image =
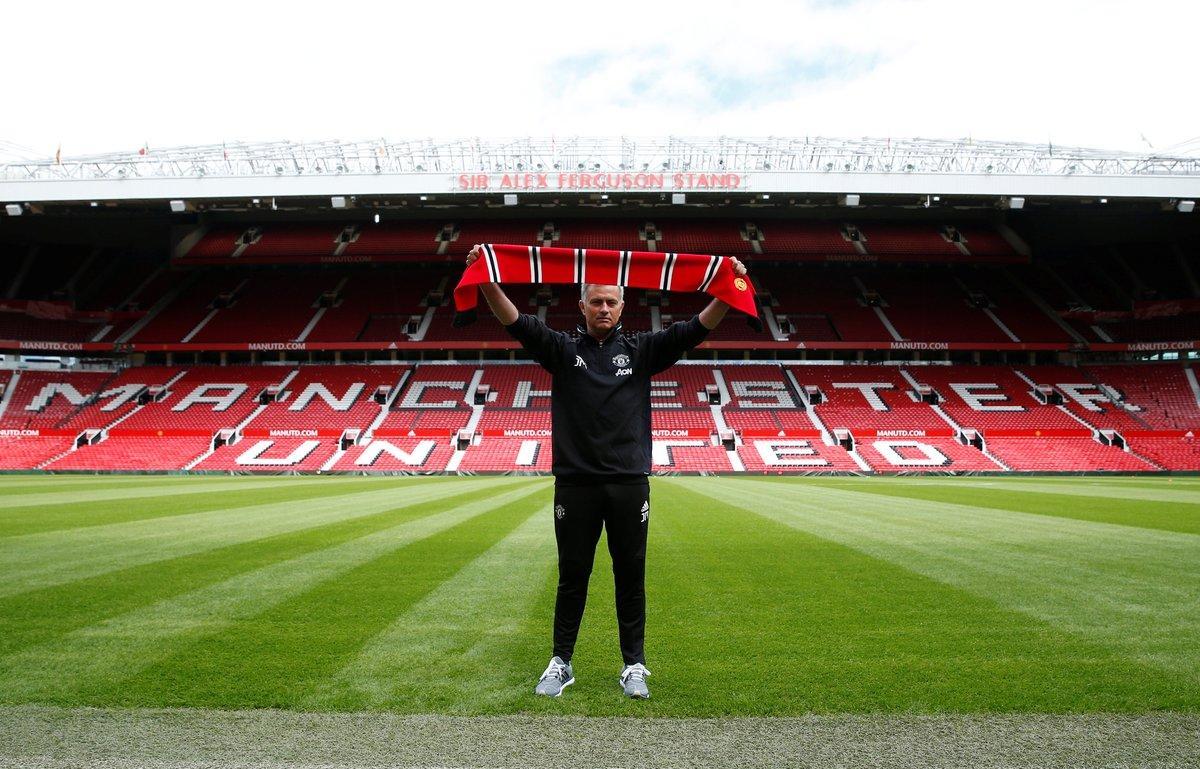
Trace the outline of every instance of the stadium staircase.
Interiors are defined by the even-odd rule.
[[[8,379],[4,384],[4,389],[0,396],[0,420],[3,420],[10,404],[15,394],[21,378],[21,371],[15,369],[11,371]]]
[[[859,294],[858,302],[873,312],[893,341],[904,341],[904,337],[900,333],[885,312],[886,302],[876,291],[867,288],[860,277],[856,275],[851,279]]]
[[[965,429],[941,408],[941,394],[931,389],[927,395],[924,391],[927,386],[920,382],[908,367],[901,367],[898,371],[910,388],[910,396],[920,399],[923,397],[927,399],[927,405],[934,415],[951,429],[954,444],[970,447],[979,452],[987,461],[980,461],[978,457],[969,452],[965,455],[959,455],[964,467],[974,465],[975,469],[992,470],[996,467],[1008,471],[1012,469],[987,450],[985,439],[977,431]]]
[[[161,264],[146,271],[143,277],[128,288],[127,292],[116,294],[117,299],[113,304],[119,309],[128,307],[138,303],[141,296],[150,290],[151,286],[165,280],[169,272],[168,264]],[[123,285],[119,279],[121,271],[126,267],[118,260],[114,260],[114,271],[112,285],[106,286],[106,290],[113,291]],[[139,274],[133,269],[129,269],[130,274]]]
[[[322,304],[322,298],[318,297],[313,303],[314,313],[293,341],[304,342],[322,318],[330,306],[340,301],[341,296],[349,279],[348,276],[343,276],[334,286],[329,295],[330,301],[329,305]]]
[[[4,296],[7,299],[14,299],[21,295],[22,288],[26,278],[32,269],[37,257],[40,247],[36,245],[31,245],[28,248],[20,266],[7,287]]]
[[[148,326],[159,318],[167,308],[171,306],[176,299],[190,289],[199,277],[199,273],[193,273],[182,278],[157,300],[148,311],[116,339],[117,344],[128,343]],[[148,285],[156,276],[149,276],[147,281],[138,287],[132,295],[136,295]]]
[[[275,385],[270,385],[254,396],[259,404],[255,409],[232,428],[219,428],[212,433],[209,449],[186,465],[183,469],[191,470],[203,463],[224,446],[235,447],[243,441],[245,427],[261,414],[285,392],[288,385],[299,373],[297,369],[292,369]],[[261,454],[254,454],[257,459]]]
[[[1152,459],[1133,449],[1124,436],[1150,430],[1149,425],[1137,416],[1136,408],[1126,404],[1118,390],[1097,380],[1086,370],[1076,368],[1044,366],[1036,369],[1037,374],[1044,381],[1055,381],[1056,385],[1039,384],[1019,369],[1015,372],[1033,389],[1057,394],[1057,408],[1091,432],[1094,440],[1104,445],[1116,447],[1140,459],[1155,469],[1167,469]],[[1079,384],[1080,378],[1088,381]]]
[[[737,447],[742,441],[742,437],[739,432],[732,429],[724,419],[724,409],[731,399],[722,371],[718,368],[712,371],[712,375],[716,388],[717,394],[716,403],[709,397],[709,410],[715,429],[712,433],[726,450],[726,458],[732,470],[736,472],[745,471],[745,466],[737,452]]]
[[[428,333],[441,302],[435,304],[426,299],[426,306],[415,331],[407,335],[410,341],[423,341]],[[431,296],[445,297],[449,295],[448,291],[449,285],[449,276],[442,276],[435,289],[431,292]]]
[[[336,450],[320,468],[321,472],[328,472],[337,467],[350,449],[368,443],[374,436],[374,432],[385,419],[411,374],[411,369],[406,368],[399,372],[399,379],[393,376],[390,383],[377,386],[374,391],[373,401],[379,406],[378,412],[367,425],[365,429],[349,428],[341,432]]]

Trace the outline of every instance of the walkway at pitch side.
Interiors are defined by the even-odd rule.
[[[34,706],[0,708],[0,767],[106,767],[234,767],[262,769],[299,765],[349,769],[353,767],[525,767],[593,766],[665,769],[704,766],[775,767],[1101,767],[1152,766],[1160,768],[1194,767],[1200,752],[1200,714],[1108,715],[816,716],[791,718],[668,719],[507,716],[500,717],[404,716],[380,713],[319,714],[264,710],[247,711],[62,709]]]

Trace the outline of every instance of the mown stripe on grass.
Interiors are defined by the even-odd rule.
[[[374,635],[511,531],[545,500],[532,498],[526,489],[521,499],[504,502],[492,500],[483,514],[468,517],[452,526],[392,550],[319,583],[260,614],[245,619],[174,650],[172,654],[118,684],[108,692],[94,692],[96,699],[138,705],[150,704],[231,707],[299,707],[304,696],[356,656]],[[409,666],[439,666],[439,658],[407,657]]]
[[[535,697],[532,692],[553,651],[553,621],[558,579],[556,548],[541,579],[531,579],[528,584],[528,601],[523,611],[513,617],[514,628],[511,633],[495,637],[480,650],[480,664],[488,667],[488,691],[478,698],[472,696],[469,684],[454,684],[466,688],[466,695],[452,706],[454,712],[469,714],[495,714],[528,712],[545,705],[545,698]],[[588,602],[593,608],[585,612],[584,627],[597,622],[597,611],[604,615],[603,591],[597,589],[596,570],[602,574],[607,571],[602,565],[594,571]],[[598,564],[603,560],[604,540],[603,534],[597,553]],[[598,676],[598,671],[585,665],[583,676]],[[402,702],[387,706],[391,710],[404,710]],[[609,621],[615,622],[615,614],[608,612]]]
[[[922,479],[922,483],[933,485],[949,485],[986,488],[1004,489],[1016,492],[1035,492],[1039,493],[1114,498],[1146,502],[1161,502],[1200,505],[1200,489],[1169,487],[1165,484],[1154,487],[1147,487],[1098,482],[1087,479],[1058,480],[1015,478],[985,479],[970,477],[949,479]]]
[[[35,506],[43,508],[52,506],[118,500],[160,498],[191,494],[234,492],[247,490],[276,488],[285,483],[290,485],[324,483],[326,478],[310,478],[256,479],[235,478],[207,479],[202,482],[175,482],[168,478],[155,478],[153,483],[145,485],[124,485],[118,488],[105,488],[73,489],[68,491],[50,490],[32,496],[24,494],[0,496],[0,510]]]
[[[538,491],[526,482],[498,494],[480,489],[475,501],[464,504],[437,498],[444,484],[429,484],[413,520],[224,580],[72,632],[61,638],[0,659],[0,702],[38,702],[69,704],[122,701],[128,691],[123,682],[191,641],[219,632],[238,621],[251,619],[275,606],[377,558]]]
[[[284,481],[274,486],[264,487],[248,484],[245,489],[209,494],[182,494],[166,500],[160,497],[111,499],[97,502],[65,504],[43,507],[35,505],[0,511],[0,538],[4,537],[91,527],[141,520],[174,517],[215,510],[227,510],[261,504],[265,501],[278,502],[289,500],[301,502],[389,487],[402,487],[405,482],[392,479],[383,484],[372,481],[322,479],[317,482]]]
[[[821,481],[819,486],[907,499],[949,503],[1098,522],[1195,534],[1200,534],[1200,505],[1175,502],[1160,502],[1149,504],[1142,500],[1095,494],[1072,496],[1054,493],[1048,494],[1024,488],[951,483],[947,484],[913,483],[896,479],[867,478],[856,480],[842,479]]]
[[[1200,488],[1200,475],[1139,475],[1106,477],[1090,476],[1086,478],[1091,482],[1100,482],[1132,487],[1159,488],[1174,488],[1193,489]],[[1064,480],[1060,476],[1057,480]]]
[[[412,503],[315,527],[276,535],[171,559],[138,565],[89,578],[0,598],[0,656],[55,638],[76,629],[203,586],[387,528],[430,511],[429,507],[414,507]],[[436,498],[440,506],[472,501],[480,492],[477,487],[469,490],[453,485],[441,487]]]
[[[97,478],[92,475],[86,478],[76,479],[53,477],[51,482],[28,483],[18,484],[0,482],[0,493],[7,497],[24,495],[32,499],[47,493],[61,492],[65,490],[80,491],[95,489],[110,489],[130,485],[129,481],[138,480],[133,478]],[[162,482],[161,479],[155,478],[148,479],[142,478],[144,485],[155,485]]]
[[[0,471],[0,489],[19,486],[41,486],[60,489],[73,487],[80,484],[117,483],[154,482],[159,476],[143,474],[112,474],[96,473],[74,474],[58,474],[42,472],[18,472]],[[185,479],[205,480],[208,476],[188,475],[179,477]]]
[[[514,691],[528,690],[536,670],[500,664],[515,637],[520,637],[527,618],[544,590],[549,575],[557,575],[553,520],[549,508],[544,506],[497,543],[429,593],[368,642],[350,663],[320,682],[300,703],[305,709],[350,711],[384,709],[411,712],[475,712],[501,706],[512,700]],[[541,615],[541,647],[549,648],[550,614]]]
[[[1200,637],[1200,536],[934,502],[917,505],[876,494],[739,479],[672,480],[728,505],[739,505],[762,516],[842,544],[1038,618],[1136,660],[1187,676],[1185,684],[1193,693],[1200,678],[1200,655],[1195,654],[1195,638]]]
[[[209,511],[163,519],[142,520],[87,528],[43,533],[0,539],[0,596],[72,581],[140,564],[168,559],[273,535],[318,526],[350,517],[381,512],[404,502],[408,494],[435,495],[442,486],[459,485],[464,488],[519,482],[509,479],[485,481],[446,479],[422,479],[409,485],[377,489],[308,503],[291,501]]]
[[[128,472],[108,473],[98,472],[68,473],[62,474],[46,472],[15,473],[0,471],[0,489],[19,486],[40,487],[51,489],[60,489],[73,488],[79,485],[133,483],[154,484],[169,480],[182,483],[227,481],[231,480],[231,473],[213,473],[151,472],[144,473]],[[253,477],[259,480],[283,477],[281,476],[259,475],[255,476],[243,475],[237,477]]]
[[[1200,696],[1169,673],[1139,663],[1038,620],[846,546],[761,517],[741,505],[721,503],[665,480],[653,491],[648,569],[647,661],[653,698],[632,708],[616,685],[620,662],[612,601],[612,577],[600,556],[575,657],[576,682],[561,701],[535,701],[523,685],[521,709],[540,714],[557,713],[659,717],[783,716],[819,712],[958,712],[1114,710],[1197,707]]]

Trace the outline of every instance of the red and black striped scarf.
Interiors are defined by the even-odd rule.
[[[466,269],[454,292],[456,311],[454,326],[463,327],[476,320],[477,286],[484,283],[549,284],[580,284],[587,283],[669,291],[700,291],[719,299],[747,315],[750,326],[761,331],[753,288],[748,278],[734,275],[731,259],[724,256],[653,252],[484,244],[482,256]]]

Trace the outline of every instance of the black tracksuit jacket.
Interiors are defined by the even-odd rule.
[[[651,377],[675,364],[684,353],[703,341],[708,332],[696,315],[688,321],[680,321],[659,332],[624,334],[619,323],[602,342],[597,340],[580,327],[575,336],[551,329],[533,315],[522,314],[506,329],[540,365],[552,374],[552,470],[559,484],[645,478],[651,472]]]

